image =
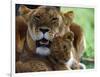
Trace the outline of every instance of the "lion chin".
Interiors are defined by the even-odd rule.
[[[42,56],[45,56],[50,54],[50,47],[51,41],[48,40],[44,38],[41,39],[36,41],[36,53]]]
[[[42,56],[45,56],[50,54],[50,49],[46,47],[37,47],[36,49],[36,53]]]

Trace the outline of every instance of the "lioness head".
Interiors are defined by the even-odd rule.
[[[31,36],[32,40],[36,41],[37,47],[49,47],[49,46],[51,42],[55,36],[55,35],[60,36],[62,36],[69,30],[66,26],[66,21],[68,20],[67,24],[69,22],[70,14],[69,15],[70,11],[68,14],[66,13],[65,15],[68,15],[66,16],[63,15],[65,14],[60,13],[62,12],[58,11],[56,7],[50,6],[41,6],[35,9],[30,9],[26,7],[23,5],[21,7],[20,5],[19,11],[22,16],[27,24],[28,26],[28,34]]]

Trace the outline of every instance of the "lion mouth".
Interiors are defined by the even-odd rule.
[[[40,46],[45,47],[50,47],[50,43],[52,42],[44,38],[41,39],[36,41],[36,46],[38,47],[42,47]]]

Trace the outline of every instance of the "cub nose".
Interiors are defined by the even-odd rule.
[[[49,31],[49,29],[45,29],[41,28],[39,29],[42,33],[43,31],[43,34]]]

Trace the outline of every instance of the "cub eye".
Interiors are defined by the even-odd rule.
[[[63,49],[66,49],[66,45],[65,46],[64,44]]]
[[[70,36],[66,37],[71,40],[73,38]]]
[[[66,37],[71,41],[75,40],[74,39],[74,37],[73,33],[71,33]]]

